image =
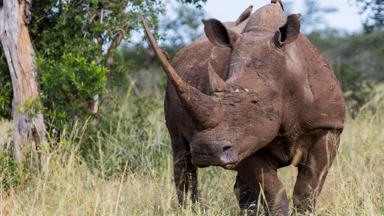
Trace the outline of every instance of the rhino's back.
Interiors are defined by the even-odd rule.
[[[303,70],[306,74],[306,78],[308,81],[310,92],[312,94],[308,110],[304,110],[306,121],[312,124],[316,127],[333,128],[343,128],[343,124],[345,116],[345,106],[343,94],[339,83],[334,74],[332,67],[325,56],[304,36],[302,34],[298,39],[299,48],[303,62]]]

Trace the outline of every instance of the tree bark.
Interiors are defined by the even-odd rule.
[[[31,150],[32,156],[32,162],[34,166],[37,162],[43,165],[44,157],[38,154],[39,146],[47,143],[44,119],[41,108],[41,102],[39,97],[40,93],[40,88],[35,65],[35,52],[31,42],[27,26],[30,20],[31,15],[30,11],[32,0],[3,0],[3,4],[0,10],[0,38],[11,76],[13,88],[12,117],[13,117],[13,154],[17,161],[24,161]]]

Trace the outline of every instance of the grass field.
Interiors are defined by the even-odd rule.
[[[177,206],[172,174],[172,161],[168,135],[164,125],[160,99],[156,98],[145,106],[150,107],[148,113],[141,113],[138,121],[134,116],[141,110],[127,98],[114,115],[117,120],[112,122],[110,129],[99,133],[93,147],[97,149],[98,155],[86,160],[80,154],[83,133],[80,126],[76,126],[63,135],[57,148],[50,150],[46,159],[47,168],[39,173],[21,173],[19,182],[7,190],[2,186],[0,197],[0,215],[213,215],[235,215],[239,212],[233,191],[235,173],[214,167],[199,170],[199,188],[201,192],[202,201],[194,206],[188,205],[182,209]],[[384,215],[384,110],[379,108],[377,104],[366,105],[377,107],[376,112],[368,108],[362,110],[354,120],[348,117],[342,137],[342,142],[338,155],[328,176],[317,206],[317,215]],[[294,167],[287,167],[278,173],[285,184],[290,197],[291,197],[296,171]],[[7,134],[10,130],[10,122],[0,122],[0,141],[3,145],[10,142]],[[3,166],[2,182],[10,178]],[[114,170],[119,166],[121,170]]]

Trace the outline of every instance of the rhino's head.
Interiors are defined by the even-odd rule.
[[[173,83],[185,107],[200,127],[195,131],[190,144],[192,155],[192,162],[198,166],[218,165],[229,169],[233,168],[242,160],[263,147],[270,142],[277,136],[283,116],[282,110],[283,106],[283,91],[285,91],[282,78],[288,69],[287,62],[286,46],[296,40],[300,31],[299,15],[291,15],[286,17],[279,5],[271,4],[260,9],[253,14],[243,32],[238,34],[226,28],[220,21],[212,19],[204,21],[206,35],[213,44],[220,46],[226,46],[232,48],[229,76],[228,80],[222,80],[217,74],[212,66],[208,63],[210,94],[204,94],[181,79],[162,53],[151,35],[148,35],[168,76]]]

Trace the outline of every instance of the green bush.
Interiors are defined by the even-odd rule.
[[[46,110],[45,115],[48,122],[54,122],[56,127],[60,128],[66,124],[71,124],[71,120],[84,118],[88,115],[91,115],[88,109],[90,104],[86,104],[93,101],[93,97],[98,94],[102,94],[103,92],[106,81],[106,69],[93,61],[90,61],[81,56],[70,53],[64,55],[56,61],[51,59],[46,59],[40,56],[37,59],[37,65],[40,76],[44,106]]]
[[[5,152],[0,151],[0,180],[1,186],[0,184],[0,189],[6,191],[10,189],[18,186],[20,182],[20,178],[18,170],[18,166],[17,163],[13,157]]]
[[[5,148],[0,150],[0,192],[7,192],[13,189],[17,189],[25,186],[40,172],[35,167],[30,165],[33,163],[30,159],[32,159],[32,152],[27,152],[27,159],[21,163],[16,161],[10,152],[10,145],[0,146]]]

